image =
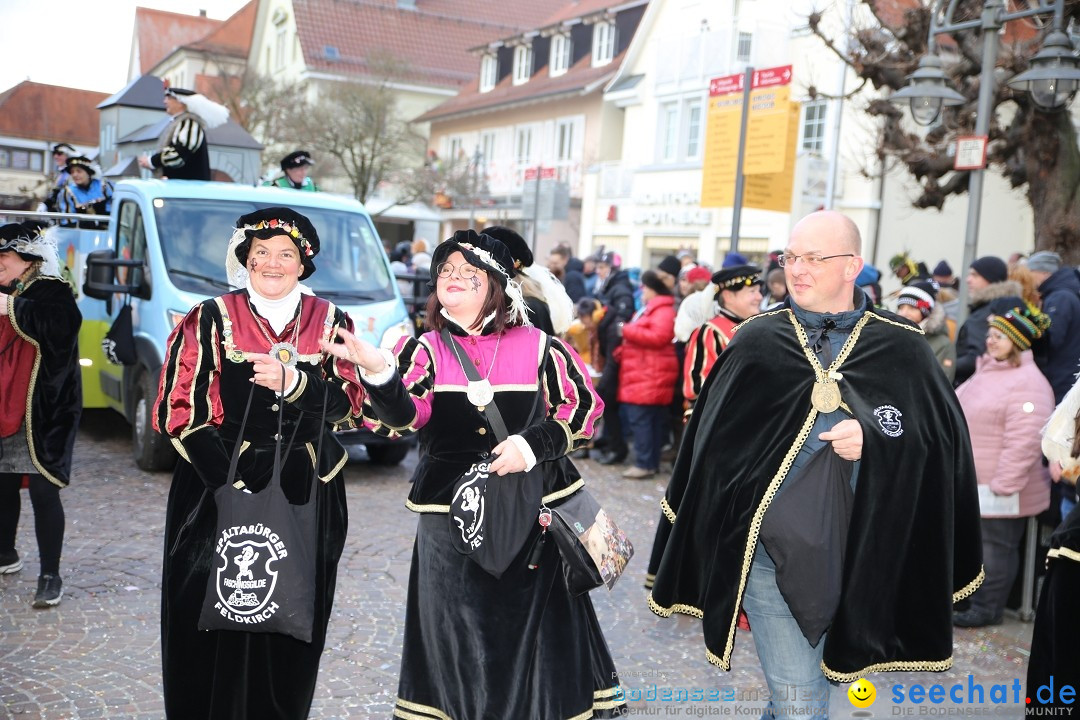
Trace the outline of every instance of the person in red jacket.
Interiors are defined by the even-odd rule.
[[[615,351],[620,364],[618,401],[625,405],[627,419],[632,432],[635,458],[633,466],[623,473],[623,478],[646,479],[658,473],[661,450],[670,428],[667,410],[673,399],[680,372],[679,364],[673,343],[675,314],[673,293],[654,271],[646,270],[641,277],[643,307],[621,329],[622,343]]]

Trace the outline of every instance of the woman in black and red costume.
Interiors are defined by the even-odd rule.
[[[156,427],[171,438],[181,456],[174,473],[167,509],[162,595],[162,651],[165,706],[168,718],[306,718],[311,704],[335,589],[337,566],[346,537],[347,515],[342,469],[348,457],[331,432],[334,425],[350,424],[364,397],[353,366],[321,351],[320,343],[353,324],[346,314],[329,302],[304,291],[299,282],[313,273],[320,240],[309,219],[285,207],[262,209],[239,218],[229,249],[232,281],[243,288],[200,303],[176,326],[168,342],[155,417]],[[283,438],[296,437],[283,461],[282,488],[292,504],[305,503],[310,486],[316,446],[323,436],[316,494],[317,533],[314,624],[310,644],[282,634],[197,629],[211,567],[215,567],[213,545],[217,528],[213,490],[225,483],[234,444],[248,443],[239,456],[238,481],[255,493],[265,488],[271,475],[280,407],[284,408]],[[253,381],[256,385],[244,437],[237,437]]]

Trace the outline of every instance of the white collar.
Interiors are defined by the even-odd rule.
[[[301,292],[301,288],[299,284],[284,297],[277,299],[266,298],[253,289],[249,277],[245,285],[251,302],[259,314],[267,320],[276,334],[280,334],[295,315]]]
[[[473,334],[472,330],[464,326],[453,317],[450,314],[445,307],[440,308],[440,312],[444,318],[448,320],[468,334]],[[494,311],[485,318],[481,326],[481,330],[489,324],[496,316],[496,311]]]

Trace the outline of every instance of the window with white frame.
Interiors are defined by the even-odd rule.
[[[516,129],[515,136],[515,140],[514,155],[516,163],[520,166],[527,166],[531,164],[532,160],[532,150],[533,130],[533,126],[520,126]]]
[[[616,28],[614,23],[609,21],[595,23],[593,33],[592,62],[593,67],[609,64],[613,60],[616,41]]]
[[[481,133],[480,140],[480,149],[483,162],[489,164],[493,162],[495,154],[496,142],[496,133],[491,131],[486,131]]]
[[[513,78],[513,84],[516,85],[522,84],[528,81],[532,73],[533,57],[533,52],[531,46],[521,45],[515,48],[514,53]]]
[[[481,61],[481,67],[479,92],[487,92],[491,90],[495,87],[497,80],[498,64],[496,55],[491,54],[485,54]]]
[[[737,51],[736,61],[740,62],[750,62],[752,47],[752,33],[739,32],[738,36]]]
[[[701,154],[703,122],[702,124],[703,108],[702,100],[691,100],[686,103],[686,134],[685,157],[689,160],[697,159]]]
[[[565,162],[573,160],[574,144],[575,139],[574,135],[576,121],[572,119],[559,119],[556,125],[556,153],[558,161]]]
[[[459,157],[463,155],[463,139],[459,136],[453,136],[448,139],[446,160],[452,163],[456,161]]]
[[[802,140],[801,149],[814,152],[822,152],[824,148],[824,141],[827,111],[827,102],[821,98],[803,104]]]
[[[704,106],[700,97],[693,97],[665,102],[660,105],[657,129],[657,160],[662,163],[692,162],[700,159],[702,153],[704,128],[703,117]]]
[[[556,77],[566,73],[570,65],[571,53],[571,40],[569,34],[557,34],[551,37],[551,45],[549,67],[549,76]]]
[[[287,30],[283,27],[280,27],[277,31],[275,42],[274,63],[274,69],[279,70],[284,69],[286,62]]]

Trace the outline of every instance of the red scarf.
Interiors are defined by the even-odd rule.
[[[21,337],[15,330],[7,314],[0,316],[0,437],[7,437],[15,434],[23,423],[28,400],[27,395],[36,355],[34,346]]]

